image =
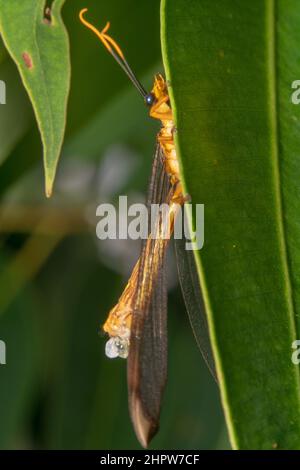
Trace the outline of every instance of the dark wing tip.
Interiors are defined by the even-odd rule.
[[[134,428],[137,437],[141,445],[145,448],[147,448],[152,439],[158,431],[159,427],[159,421],[154,419],[149,416],[144,408],[142,403],[139,397],[134,393],[130,400],[129,406],[131,418]]]

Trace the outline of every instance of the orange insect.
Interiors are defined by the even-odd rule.
[[[101,32],[85,19],[86,8],[80,12],[80,20],[88,28],[93,31],[125,72],[142,96],[152,118],[160,120],[162,127],[157,136],[157,142],[148,194],[148,208],[153,204],[164,204],[168,207],[164,218],[160,212],[152,230],[142,248],[141,254],[135,266],[128,282],[117,304],[112,308],[102,329],[110,336],[106,346],[107,357],[117,357],[128,358],[127,367],[127,376],[130,414],[136,434],[142,445],[146,447],[158,428],[162,395],[166,381],[167,367],[167,294],[164,276],[164,261],[167,248],[177,215],[181,207],[188,198],[183,192],[179,171],[179,167],[174,140],[175,129],[166,80],[159,73],[155,77],[152,91],[148,94],[132,71],[119,45],[107,34],[110,23],[108,23]]]

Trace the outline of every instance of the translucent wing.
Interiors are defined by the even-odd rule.
[[[143,244],[140,261],[137,288],[135,295],[127,370],[128,382],[129,406],[131,416],[137,437],[145,448],[158,429],[162,395],[166,380],[167,366],[167,295],[164,268],[165,255],[169,239],[153,239],[150,234],[148,240]],[[148,200],[149,210],[152,203],[160,204],[167,201],[170,184],[163,167],[163,154],[158,144],[155,155],[149,189]],[[162,223],[161,216],[157,217],[155,229],[159,231]]]
[[[202,293],[199,284],[199,280],[193,252],[185,249],[185,238],[180,239],[174,239],[177,262],[178,274],[182,292],[192,329],[196,340],[203,357],[216,381],[217,379],[216,370],[210,343],[207,320],[205,310]]]
[[[149,305],[143,313],[142,325],[139,321],[139,327],[135,329],[136,333],[132,332],[128,364],[129,407],[131,416],[137,436],[142,445],[146,447],[158,429],[162,396],[166,382],[167,368],[167,300],[165,283],[163,279],[164,272],[162,268],[157,278],[157,282]],[[139,315],[140,311],[135,313]]]

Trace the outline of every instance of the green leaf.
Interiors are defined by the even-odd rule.
[[[300,269],[299,181],[300,177],[300,107],[291,103],[291,83],[300,77],[300,3],[296,0],[254,0],[250,2],[198,0],[162,0],[162,37],[163,55],[178,134],[177,143],[186,191],[191,195],[193,203],[205,203],[205,245],[196,258],[207,311],[222,400],[232,445],[239,449],[300,449],[300,402],[299,369],[291,362],[292,344],[299,332],[300,291],[299,287]]]
[[[51,13],[51,22],[44,15],[45,0],[25,0],[21,2],[17,0],[0,0],[0,29],[3,40],[7,49],[18,67],[20,74],[33,106],[41,135],[44,149],[45,184],[47,197],[51,195],[58,160],[62,144],[65,128],[67,100],[69,91],[70,75],[69,47],[68,38],[60,13],[64,0],[53,1]]]

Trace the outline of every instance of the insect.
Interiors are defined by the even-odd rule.
[[[112,308],[103,327],[109,338],[106,344],[106,355],[111,358],[118,357],[127,358],[127,374],[129,405],[130,414],[136,434],[142,446],[146,447],[158,429],[162,396],[166,382],[167,370],[167,295],[165,277],[165,255],[179,210],[189,198],[183,191],[174,139],[175,128],[166,80],[159,74],[155,75],[153,89],[148,93],[133,73],[121,49],[114,39],[108,35],[109,23],[100,31],[85,19],[86,8],[80,12],[80,20],[88,28],[93,31],[128,76],[142,97],[152,118],[160,120],[161,128],[157,136],[157,141],[148,193],[147,203],[149,210],[152,204],[163,204],[166,209],[165,213],[159,212],[148,236],[142,247],[141,253],[128,282],[116,305]],[[203,331],[207,331],[205,315],[199,316],[199,311],[203,311],[202,299],[192,253],[186,254],[182,244],[178,244],[177,249],[179,272],[183,294],[197,341],[210,368],[215,373],[208,340],[203,341]]]

